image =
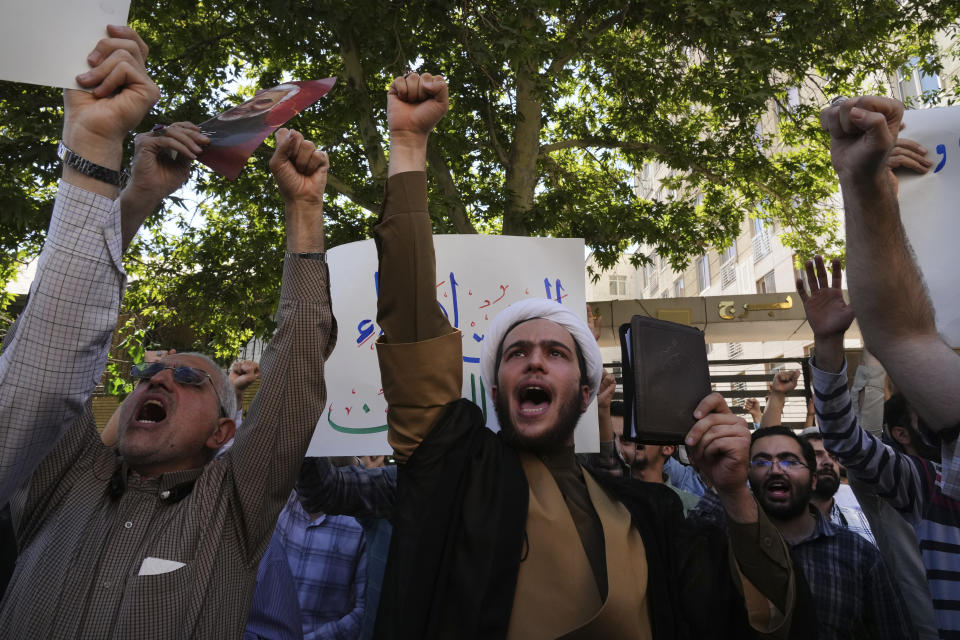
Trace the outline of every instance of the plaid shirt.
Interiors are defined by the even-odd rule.
[[[863,638],[902,640],[915,637],[915,630],[911,624],[904,604],[877,549],[859,535],[832,523],[822,516],[818,509],[810,508],[817,522],[813,533],[803,541],[791,546],[792,556],[807,580],[816,606],[821,640]]]
[[[286,552],[288,561],[297,586],[304,640],[328,639],[335,640],[352,640],[358,637],[364,615],[366,572],[365,538],[362,526],[353,518],[346,516],[322,515],[314,520],[302,509],[294,491],[280,515],[277,526],[277,532]]]
[[[89,402],[90,391],[71,386],[70,378],[62,379],[56,406],[75,407],[79,415],[10,503],[21,554],[0,611],[0,638],[240,638],[249,609],[259,561],[266,548],[325,403],[323,361],[333,348],[336,332],[330,308],[326,264],[293,256],[286,260],[277,316],[278,329],[261,361],[262,383],[235,445],[227,456],[202,467],[146,478],[128,469],[100,439]],[[114,267],[95,270],[89,281],[72,276],[84,268],[75,252],[65,251],[70,260],[63,269],[42,272],[34,289],[50,288],[50,309],[57,310],[59,299],[69,311],[66,326],[81,327],[84,336],[93,316],[108,315],[98,306],[107,288],[113,289],[109,310],[115,317],[121,281]],[[107,230],[119,230],[119,206],[94,217],[105,203],[82,190],[62,187],[50,236],[75,234],[92,242],[99,233],[103,254],[113,255]],[[63,350],[67,328],[41,323],[21,326],[17,338],[34,345],[36,363],[44,363]],[[24,440],[31,449],[10,449],[20,422],[0,423],[0,452],[5,460],[16,456],[43,457],[48,436]],[[27,417],[38,429],[38,435],[56,432],[63,413]],[[58,364],[65,370],[88,368],[83,354]],[[100,323],[96,332],[109,336],[112,327]],[[53,227],[64,224],[71,231],[54,233]],[[20,382],[6,378],[1,387]]]
[[[4,350],[0,356],[0,504],[5,504],[14,492],[29,476],[79,414],[103,371],[126,277],[121,262],[120,203],[61,181],[44,247],[38,262],[37,274],[31,286],[28,305],[6,337]]]
[[[810,509],[816,520],[815,529],[808,538],[791,546],[791,554],[795,563],[801,570],[808,583],[817,614],[820,640],[847,640],[859,638],[902,640],[916,637],[904,604],[876,547],[857,534],[835,525],[825,518],[811,504]],[[709,490],[691,513],[690,517],[724,526],[723,508],[715,492]]]

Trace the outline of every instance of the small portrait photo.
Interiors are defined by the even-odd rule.
[[[336,78],[327,78],[320,80],[285,83],[259,91],[251,99],[231,108],[200,124],[201,130],[210,138],[210,142],[198,157],[199,161],[231,180],[235,180],[251,155],[267,137],[293,117],[326,95],[335,83]]]

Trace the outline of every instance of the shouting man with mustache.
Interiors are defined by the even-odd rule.
[[[743,420],[733,415],[718,393],[704,397],[691,419],[697,420],[685,442],[698,466],[716,487],[726,515],[729,539],[714,529],[688,526],[678,496],[661,484],[610,482],[577,464],[572,434],[600,385],[603,361],[592,333],[582,318],[554,300],[524,299],[499,312],[485,332],[480,369],[493,394],[501,433],[486,429],[482,410],[462,397],[462,334],[450,325],[437,304],[435,259],[427,197],[426,157],[440,164],[439,144],[427,139],[448,109],[447,85],[441,77],[411,73],[394,81],[386,101],[391,142],[386,200],[375,234],[380,261],[377,322],[384,332],[377,345],[384,394],[388,402],[388,437],[399,464],[393,536],[377,622],[377,638],[624,638],[670,640],[685,638],[751,638],[764,631],[783,638],[809,617],[792,606],[798,599],[789,551],[746,487],[750,435]]]
[[[813,448],[787,427],[778,426],[756,430],[752,435],[749,479],[752,490],[762,508],[790,546],[793,558],[808,583],[816,609],[819,639],[843,640],[852,638],[891,639],[916,637],[905,606],[877,549],[860,536],[830,522],[810,503],[819,481],[816,458]]]

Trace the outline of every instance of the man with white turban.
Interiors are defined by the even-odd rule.
[[[683,520],[680,500],[665,486],[615,483],[592,475],[576,463],[572,432],[599,387],[603,369],[599,350],[585,321],[555,301],[529,300],[512,305],[495,318],[487,331],[482,358],[483,376],[490,381],[501,429],[499,435],[485,428],[481,409],[462,397],[462,336],[447,322],[436,301],[435,262],[426,194],[425,161],[428,135],[447,110],[447,86],[441,77],[412,74],[394,80],[387,97],[391,144],[386,201],[374,235],[380,256],[378,322],[384,333],[377,347],[388,412],[389,438],[399,464],[393,538],[377,624],[377,638],[748,638],[769,631],[769,637],[789,637],[797,595],[789,554],[776,529],[766,520],[747,487],[749,433],[743,420],[731,414],[718,393],[701,401],[687,444],[699,468],[717,489],[726,511],[729,539],[714,529],[692,527]]]

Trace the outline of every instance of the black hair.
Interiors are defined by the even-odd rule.
[[[911,419],[911,410],[904,396],[900,393],[895,393],[884,403],[883,414],[883,422],[888,431],[895,427],[904,427],[912,436],[914,431]]]
[[[795,440],[801,448],[804,459],[812,475],[816,471],[817,467],[815,451],[810,443],[796,434],[793,430],[783,426],[773,426],[755,430],[751,436],[751,445],[763,437],[776,436],[780,435],[789,437]]]

